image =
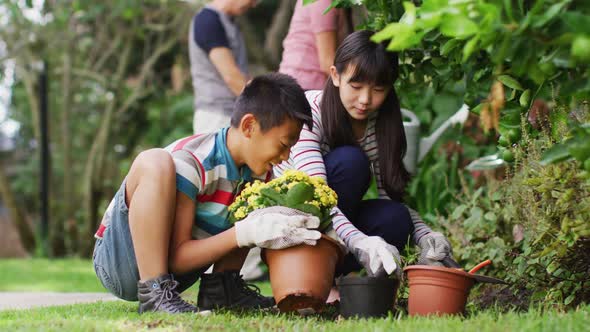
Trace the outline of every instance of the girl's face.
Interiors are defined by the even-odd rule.
[[[356,82],[350,81],[355,72],[353,66],[348,66],[344,72],[340,74],[337,71],[335,65],[330,68],[331,74],[331,79],[334,85],[339,88],[339,93],[341,101],[344,107],[353,120],[362,121],[366,120],[371,112],[378,110],[381,106],[386,98],[390,88],[385,86],[380,86],[367,82]]]

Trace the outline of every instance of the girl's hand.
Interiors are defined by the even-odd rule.
[[[386,275],[390,275],[395,272],[396,276],[401,280],[401,269],[399,268],[400,256],[397,249],[378,236],[367,236],[354,242],[353,247],[353,253],[366,270],[368,275],[377,277]]]
[[[425,265],[444,266],[441,262],[445,257],[450,256],[451,252],[451,246],[449,242],[445,236],[441,233],[437,232],[431,232],[431,233],[424,235],[420,240],[418,245],[421,249],[421,254],[417,264]]]

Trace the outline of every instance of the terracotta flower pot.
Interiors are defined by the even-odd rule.
[[[400,284],[398,280],[385,277],[361,277],[349,276],[336,279],[340,295],[340,314],[344,317],[352,317],[354,316],[366,318],[371,317],[379,317],[386,316],[393,308],[399,285]]]
[[[456,314],[463,312],[469,292],[475,281],[466,271],[450,268],[421,265],[407,266],[404,270],[407,274],[409,285],[409,289],[408,310],[410,315],[419,315],[417,316]]]
[[[333,284],[334,275],[336,266],[343,254],[336,241],[322,234],[322,236],[315,246],[301,245],[279,250],[263,249],[262,258],[268,266],[272,291],[279,310],[285,312],[312,309],[316,312],[320,312],[324,305]]]

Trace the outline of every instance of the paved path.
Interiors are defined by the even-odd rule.
[[[101,301],[112,301],[118,299],[109,293],[69,293],[47,292],[0,292],[0,310],[15,309],[26,309],[38,307],[75,304],[80,303],[87,303]]]

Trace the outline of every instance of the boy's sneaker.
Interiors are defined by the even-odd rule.
[[[166,274],[154,279],[148,280],[144,282],[138,281],[139,314],[146,312],[152,311],[172,313],[199,312],[199,309],[195,306],[186,302],[180,297],[179,293],[175,290],[179,283],[173,279],[172,275]]]
[[[256,286],[245,282],[238,271],[225,271],[202,275],[200,284],[197,304],[199,308],[208,310],[221,308],[238,309],[260,309],[272,307],[275,303],[273,297],[266,297],[260,294],[260,289]]]

